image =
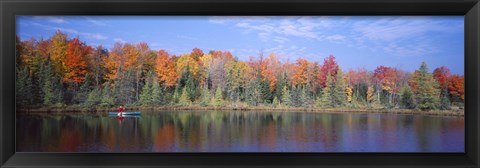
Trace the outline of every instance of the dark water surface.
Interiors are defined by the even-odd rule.
[[[318,113],[296,112],[242,112],[210,111],[206,112],[192,111],[185,112],[173,111],[171,112],[142,112],[141,116],[136,118],[132,117],[120,119],[99,114],[18,114],[16,133],[17,141],[16,148],[17,152],[464,152],[464,117],[458,117],[412,115],[352,113]]]

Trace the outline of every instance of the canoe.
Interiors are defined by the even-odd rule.
[[[142,113],[140,112],[122,112],[122,115],[139,115]],[[108,115],[118,115],[119,112],[108,112]]]

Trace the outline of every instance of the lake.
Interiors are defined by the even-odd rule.
[[[17,152],[464,152],[464,117],[413,115],[374,113],[325,113],[291,112],[211,111],[170,111],[154,112],[142,112],[141,117],[126,117],[122,119],[107,116],[99,113],[95,114],[69,113],[63,114],[17,114],[16,133],[17,140],[16,147]]]

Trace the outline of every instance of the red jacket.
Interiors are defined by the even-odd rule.
[[[118,110],[118,112],[123,112],[124,109],[121,107],[119,107]]]

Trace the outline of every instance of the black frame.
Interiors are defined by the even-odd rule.
[[[478,0],[296,0],[216,0],[104,0],[100,1],[90,0],[0,0],[0,34],[1,40],[0,45],[0,163],[1,167],[85,167],[89,166],[100,167],[206,167],[230,166],[235,167],[346,167],[461,167],[468,168],[479,167],[480,155],[479,135],[480,121],[478,113],[479,107],[479,81],[480,31],[480,4]],[[171,153],[155,154],[140,153],[136,154],[116,153],[15,153],[15,99],[14,95],[15,79],[15,15],[465,15],[465,86],[466,91],[465,132],[465,153]]]

